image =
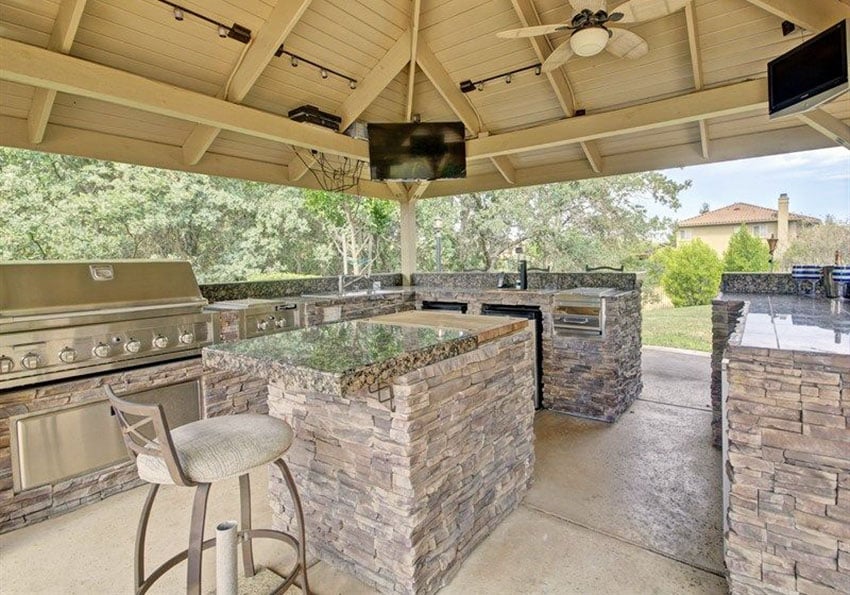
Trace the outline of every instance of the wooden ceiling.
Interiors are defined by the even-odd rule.
[[[805,116],[767,120],[766,62],[850,13],[850,0],[695,0],[683,9],[650,22],[622,25],[647,39],[650,53],[634,61],[604,53],[590,58],[574,58],[550,74],[520,73],[508,85],[500,79],[466,95],[458,90],[461,80],[478,80],[542,61],[565,36],[560,34],[530,39],[500,39],[494,34],[505,29],[569,21],[573,10],[564,0],[180,0],[179,5],[226,24],[237,23],[252,30],[250,45],[219,36],[215,26],[189,14],[178,22],[169,6],[156,0],[0,0],[0,144],[10,146],[305,187],[319,186],[304,164],[311,164],[310,149],[364,160],[368,158],[367,142],[285,117],[289,110],[307,103],[343,117],[343,128],[354,122],[405,122],[418,113],[423,121],[462,120],[467,127],[468,178],[413,184],[361,181],[359,194],[402,200],[672,167],[834,146],[839,138],[850,145],[850,98],[846,95]],[[338,76],[321,77],[318,69],[274,54],[282,43],[286,50],[358,80],[356,90]],[[798,24],[797,31],[783,38],[780,23],[786,19]]]

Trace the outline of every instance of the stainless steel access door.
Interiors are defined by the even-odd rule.
[[[75,406],[11,417],[13,482],[15,492],[53,483],[115,464],[129,457],[121,436],[117,422],[106,399]],[[148,390],[131,396],[133,401],[163,404],[166,418],[172,429],[200,418],[200,379]]]

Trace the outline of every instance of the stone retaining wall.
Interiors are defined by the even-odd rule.
[[[729,389],[727,404],[730,492],[726,560],[732,594],[804,593],[820,595],[850,593],[850,355],[831,355],[732,347],[727,352],[730,362],[728,371]]]
[[[135,466],[129,460],[109,467],[47,485],[26,490],[16,494],[13,490],[9,417],[54,408],[70,407],[105,399],[104,384],[112,385],[117,392],[135,391],[200,378],[204,401],[205,417],[250,411],[267,412],[267,390],[265,381],[214,370],[204,370],[199,357],[187,360],[155,365],[7,391],[0,396],[0,533],[19,528],[78,508],[141,484],[136,474]]]
[[[391,388],[339,396],[270,388],[270,413],[290,422],[297,438],[286,456],[305,506],[310,553],[386,593],[433,593],[452,577],[463,560],[520,502],[531,482],[534,461],[531,332],[526,330],[483,344],[479,349],[428,366],[392,380]],[[275,526],[289,528],[292,509],[277,470],[273,469],[271,488]],[[383,401],[392,394],[393,402]]]
[[[713,446],[721,448],[722,436],[722,361],[731,335],[734,331],[744,308],[744,302],[717,299],[712,301],[712,339],[711,374],[712,436]]]
[[[307,303],[305,307],[306,326],[315,326],[326,323],[363,318],[411,310],[415,308],[413,293],[384,294],[350,297],[344,297]]]

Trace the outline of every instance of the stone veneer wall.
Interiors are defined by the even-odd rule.
[[[724,293],[757,293],[780,294],[796,294],[796,284],[789,273],[723,273],[720,291]]]
[[[363,318],[411,310],[415,308],[413,292],[393,294],[381,294],[365,296],[348,297],[307,303],[305,307],[306,326],[316,326],[325,323]]]
[[[642,390],[641,361],[641,322],[640,291],[633,291],[624,295],[606,299],[606,336],[602,339],[554,336],[551,342],[551,353],[544,356],[544,379],[549,379],[544,391],[544,406],[559,411],[609,422],[616,421],[640,395]]]
[[[531,333],[524,330],[482,345],[479,349],[425,367],[393,380],[394,412],[366,391],[341,397],[270,387],[270,413],[288,421],[295,430],[295,440],[286,457],[299,489],[307,521],[307,543],[312,554],[386,593],[433,593],[452,577],[463,560],[520,502],[531,483],[534,462]],[[277,502],[289,503],[277,469],[273,469],[270,489]],[[282,505],[272,505],[277,527],[290,527],[291,511]]]
[[[737,347],[733,345],[727,351],[730,362],[728,371],[729,389],[727,404],[730,494],[725,556],[732,594],[800,593],[817,595],[850,593],[850,355],[829,355]]]
[[[133,464],[129,460],[109,467],[47,485],[26,490],[17,494],[13,492],[9,416],[68,406],[69,407],[104,399],[103,386],[110,383],[117,392],[135,391],[200,378],[205,417],[247,412],[267,413],[267,385],[263,379],[203,368],[199,357],[192,359],[125,370],[109,374],[101,374],[79,379],[68,380],[7,391],[0,396],[0,533],[19,528],[78,508],[141,484]]]
[[[305,293],[329,293],[338,291],[338,276],[330,277],[317,277],[271,281],[251,281],[227,283],[205,284],[200,285],[202,295],[211,302],[227,300],[250,298],[275,298],[287,296],[299,296]],[[348,290],[360,290],[370,288],[373,281],[380,281],[383,287],[402,286],[402,275],[398,273],[384,273],[370,276],[368,280],[361,279],[352,284]],[[346,280],[354,279],[354,275],[348,275]]]
[[[717,299],[712,301],[712,339],[711,372],[712,438],[712,444],[720,449],[722,441],[722,364],[729,338],[735,330],[744,308],[744,302],[738,301]]]

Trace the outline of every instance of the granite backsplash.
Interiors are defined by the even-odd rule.
[[[211,302],[249,298],[275,298],[287,296],[298,296],[305,294],[329,293],[338,291],[338,276],[328,277],[302,278],[271,281],[251,281],[200,285],[202,295]],[[383,287],[392,287],[402,285],[402,275],[398,273],[384,273],[371,275],[368,279],[359,279],[346,289],[351,290],[363,290],[369,288],[372,282],[379,281]],[[345,280],[355,279],[354,275],[348,275]]]
[[[721,293],[734,293],[751,294],[755,293],[774,294],[794,294],[798,291],[790,273],[723,273],[721,283]]]
[[[585,273],[564,273],[528,272],[528,290],[549,289],[569,289],[579,287],[610,287],[623,291],[632,291],[641,285],[636,273],[599,272]],[[469,273],[414,273],[412,277],[414,286],[440,287],[447,289],[492,289],[497,287],[500,275],[504,275],[506,284],[513,287],[519,275],[514,272],[471,272]]]

